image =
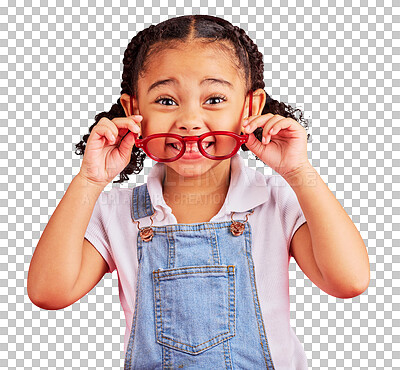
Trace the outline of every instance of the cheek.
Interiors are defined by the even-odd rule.
[[[148,115],[147,117],[143,116],[142,126],[142,134],[144,137],[150,135],[150,134],[168,132],[169,130],[165,120],[160,119],[157,115],[150,115],[150,118]]]
[[[240,112],[235,112],[234,114],[226,115],[218,121],[216,121],[216,124],[211,128],[214,130],[221,130],[234,132],[239,134],[241,130],[242,126],[242,121],[241,117]]]

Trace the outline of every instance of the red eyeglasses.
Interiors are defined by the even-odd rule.
[[[150,135],[143,139],[137,139],[137,134],[135,134],[135,144],[137,148],[142,148],[149,157],[158,162],[172,162],[182,158],[182,160],[195,160],[204,157],[214,160],[222,160],[230,158],[239,150],[241,145],[247,142],[249,135],[245,134],[240,135],[229,131],[210,131],[198,136],[185,136],[169,133],[160,133]],[[253,91],[250,89],[249,112],[248,118],[252,115],[252,109]],[[133,103],[131,98],[131,112],[133,112]]]

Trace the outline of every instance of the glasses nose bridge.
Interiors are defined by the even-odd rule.
[[[182,138],[184,142],[198,142],[200,139],[200,135],[196,136],[183,136]]]

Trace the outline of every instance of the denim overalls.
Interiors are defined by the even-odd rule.
[[[231,221],[187,224],[174,224],[163,226],[152,226],[154,235],[150,241],[143,241],[138,233],[137,241],[138,273],[136,291],[136,302],[130,337],[125,356],[125,369],[274,369],[266,335],[256,288],[254,267],[251,250],[251,229],[248,222],[244,222],[245,227],[242,235],[234,236],[230,231]],[[131,213],[134,221],[154,214],[146,184],[133,189],[132,206]]]

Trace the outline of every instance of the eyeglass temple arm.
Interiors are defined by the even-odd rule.
[[[249,113],[247,117],[245,118],[248,119],[251,115],[252,117],[252,113],[253,97],[253,90],[249,90]],[[242,132],[244,132],[244,128],[242,125]]]
[[[130,96],[130,101],[131,115],[133,115],[133,98],[135,98],[135,97],[134,95],[132,99],[132,96]],[[138,134],[138,133],[134,133],[135,140],[139,135]]]
[[[252,116],[252,110],[253,96],[253,92],[254,91],[250,90],[249,108],[249,117]]]

